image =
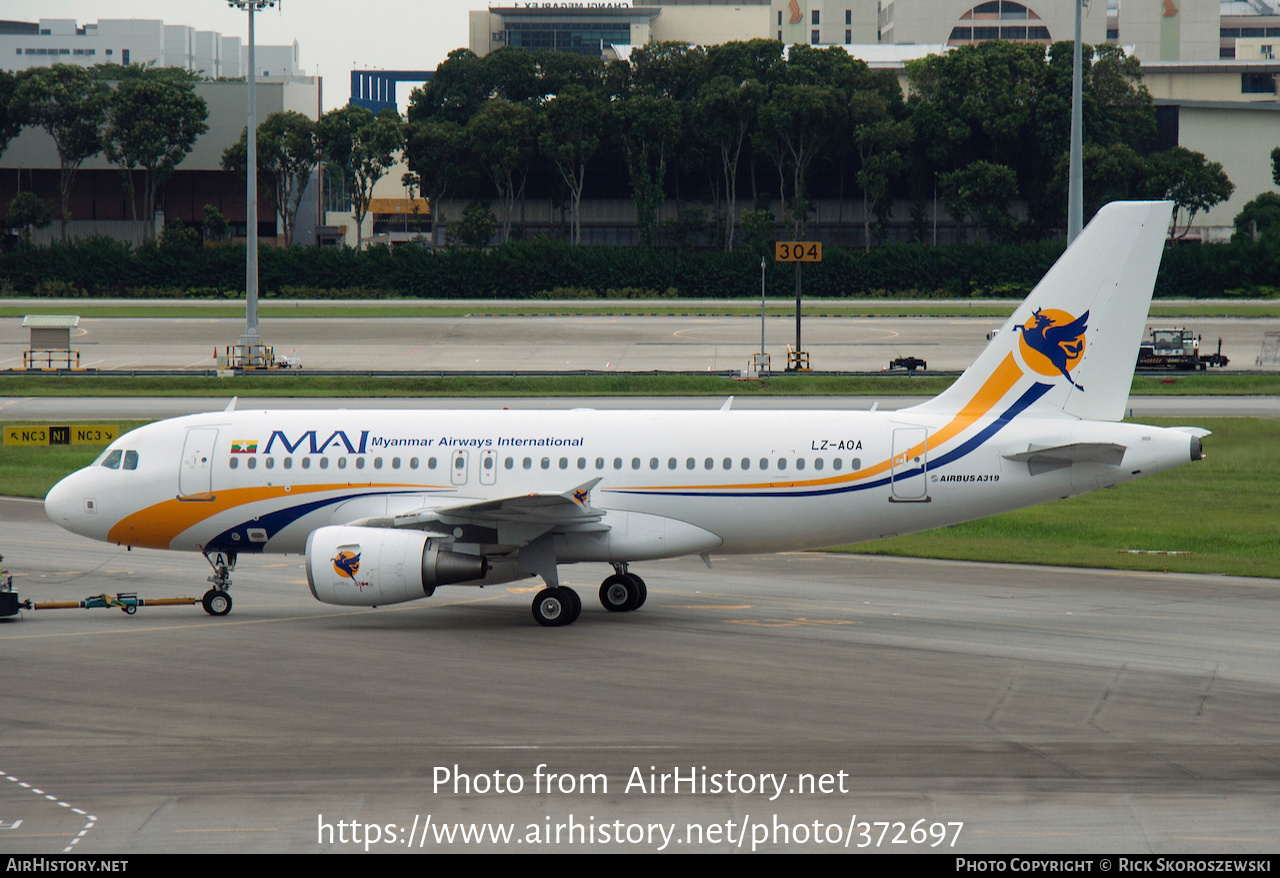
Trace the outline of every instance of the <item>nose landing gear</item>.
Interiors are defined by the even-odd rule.
[[[213,616],[223,616],[229,613],[232,607],[232,599],[228,591],[232,582],[230,574],[234,570],[237,558],[235,552],[205,552],[204,556],[215,572],[206,580],[213,585],[202,597],[201,604],[206,613]]]

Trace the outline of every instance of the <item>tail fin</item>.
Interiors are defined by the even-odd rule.
[[[1119,421],[1123,416],[1172,210],[1171,202],[1114,202],[1103,207],[1009,319],[980,356],[946,392],[912,410],[923,412],[986,412],[1011,395],[1016,409],[1043,415],[1060,414],[1081,419]]]

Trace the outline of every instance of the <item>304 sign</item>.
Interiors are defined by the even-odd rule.
[[[775,262],[822,262],[822,244],[818,242],[775,242]]]

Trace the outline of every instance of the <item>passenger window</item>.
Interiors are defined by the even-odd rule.
[[[301,462],[302,469],[309,469],[311,465],[311,459],[308,457],[304,457]]]
[[[583,470],[587,467],[587,462],[585,458],[580,457],[578,460],[578,469]]]
[[[540,465],[543,470],[549,470],[551,463],[550,458],[545,457],[540,460]]]
[[[344,457],[340,457],[337,462],[338,469],[345,469],[347,465],[347,459]]]
[[[819,458],[815,460],[814,466],[816,470],[822,470],[824,467],[824,463],[823,459]]]
[[[437,464],[437,460],[434,456],[427,459],[427,469],[435,469]]]
[[[777,462],[777,466],[778,470],[782,471],[787,469],[787,460],[784,458],[779,458]]]
[[[319,460],[319,467],[322,469],[327,469],[329,465],[329,459],[325,457],[321,457]]]
[[[229,461],[229,468],[233,470],[238,468],[239,464],[239,460],[236,456],[232,456]]]
[[[419,459],[415,457],[409,459],[409,468],[414,470],[418,469],[419,465]]]
[[[531,469],[532,463],[531,458],[527,457],[523,459],[522,465],[523,469],[527,470]]]
[[[383,465],[383,459],[379,457],[376,457],[373,464],[375,469],[381,469]]]
[[[861,464],[860,459],[854,458],[851,462],[851,467],[854,471],[861,469]]]
[[[490,471],[494,469],[494,461],[493,457],[489,456],[484,456],[482,459],[483,463],[482,462],[483,470]]]
[[[595,461],[595,467],[597,470],[601,470],[605,468],[605,462],[603,458],[599,457]]]
[[[732,467],[732,462],[731,458],[725,457],[722,464],[724,470],[730,470]]]
[[[513,469],[514,465],[514,459],[510,457],[506,457],[504,463],[505,469],[509,470]]]
[[[460,472],[465,468],[465,458],[458,456],[454,462],[454,469]],[[433,468],[433,464],[434,458],[428,464],[429,468]]]
[[[749,459],[744,457],[740,462],[742,471],[749,470],[750,466],[750,462]]]
[[[650,461],[650,470],[656,470],[659,465],[659,458],[653,457]]]
[[[637,457],[632,459],[632,470],[638,470],[641,466],[641,459]]]
[[[836,458],[832,460],[833,469],[837,471],[842,470],[842,459]]]
[[[394,457],[391,464],[393,469],[399,469],[401,465],[401,459],[397,457]]]
[[[619,470],[622,468],[623,462],[621,458],[614,458],[613,465],[615,470]]]
[[[265,466],[268,470],[274,468],[275,463],[275,459],[272,457],[266,457],[265,460]]]
[[[567,458],[563,457],[559,459],[559,469],[564,470],[568,468],[569,462]]]
[[[796,460],[796,469],[801,470],[805,469],[805,461],[802,457]]]
[[[677,464],[677,460],[673,457],[668,459],[668,469],[672,470],[676,469]]]
[[[766,458],[760,458],[760,469],[763,471],[767,471],[769,463],[769,460]]]
[[[704,467],[707,471],[713,469],[714,465],[714,460],[711,458],[706,458],[704,463]]]
[[[357,469],[363,469],[365,465],[365,459],[362,457],[357,457],[355,464]]]
[[[124,452],[123,463],[123,469],[128,470],[136,470],[138,461],[138,453],[134,450],[128,450]]]
[[[104,467],[115,470],[120,468],[123,452],[117,449],[111,452],[101,464]]]
[[[247,460],[247,465],[248,469],[256,469],[256,457],[249,457]]]

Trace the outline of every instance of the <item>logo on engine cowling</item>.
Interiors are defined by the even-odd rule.
[[[340,550],[336,556],[332,559],[334,570],[340,577],[348,579],[361,591],[366,587],[370,586],[370,581],[357,579],[355,575],[359,572],[361,555],[361,551]]]

